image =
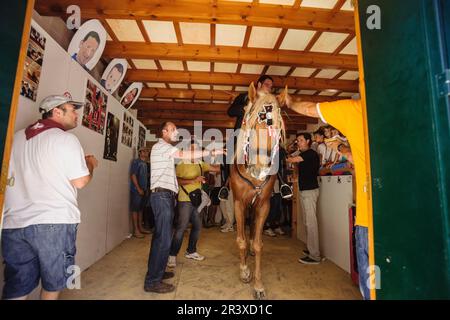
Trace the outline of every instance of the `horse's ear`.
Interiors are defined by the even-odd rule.
[[[280,106],[284,106],[286,103],[287,98],[288,94],[288,86],[286,85],[283,91],[276,97],[278,101]]]
[[[250,100],[253,104],[256,100],[257,92],[253,82],[252,82],[249,87],[248,94],[248,96],[249,102]]]

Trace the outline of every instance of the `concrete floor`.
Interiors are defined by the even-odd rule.
[[[143,288],[151,235],[142,240],[134,238],[127,240],[95,264],[81,274],[81,290],[65,290],[61,295],[61,299],[122,299],[167,300],[180,299],[193,300],[197,299],[212,300],[218,299],[235,300],[253,299],[251,285],[242,283],[239,279],[239,261],[237,247],[235,241],[236,233],[221,233],[218,228],[202,229],[198,249],[207,258],[201,262],[186,259],[182,254],[187,246],[187,232],[178,259],[174,278],[167,281],[176,285],[176,291],[168,294],[146,293]],[[361,299],[359,289],[351,282],[350,275],[328,260],[318,265],[302,265],[296,261],[304,247],[303,243],[285,236],[278,236],[274,238],[263,236],[264,245],[262,269],[267,298],[277,300],[328,299]],[[253,269],[254,259],[250,257],[250,265]]]

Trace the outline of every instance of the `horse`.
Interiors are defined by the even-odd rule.
[[[266,297],[261,275],[262,235],[263,227],[270,208],[270,200],[275,182],[277,178],[278,166],[278,152],[280,145],[285,143],[285,127],[281,112],[280,104],[277,99],[287,94],[287,89],[278,97],[262,91],[256,91],[253,82],[248,89],[248,103],[246,107],[243,123],[238,135],[236,150],[230,174],[230,184],[234,199],[234,209],[237,227],[237,243],[240,255],[240,280],[245,283],[251,283],[253,274],[247,264],[247,257],[248,253],[255,256],[254,284],[253,290],[254,298],[260,300]],[[251,215],[249,252],[248,251],[245,229],[246,212]]]

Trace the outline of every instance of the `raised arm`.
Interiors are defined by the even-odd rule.
[[[206,150],[201,151],[203,150],[188,151],[178,150],[172,156],[177,159],[189,160],[194,159],[203,158],[209,156],[214,157],[218,155],[226,154],[226,150],[210,150],[212,151]]]
[[[283,98],[286,98],[284,102],[288,108],[300,114],[311,117],[318,118],[320,117],[317,110],[316,103],[312,102],[302,101],[293,101],[291,97],[287,95]]]

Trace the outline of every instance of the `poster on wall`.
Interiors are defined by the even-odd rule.
[[[100,82],[103,87],[111,94],[115,92],[120,85],[124,78],[128,67],[128,63],[126,59],[113,59],[109,64],[105,70],[103,74]]]
[[[124,108],[128,109],[131,108],[138,99],[142,90],[143,86],[143,84],[139,82],[133,82],[127,89],[124,93],[122,97],[120,102]]]
[[[112,113],[108,112],[106,130],[104,150],[104,159],[115,161],[117,161],[117,157],[118,141],[120,122],[119,118],[115,117]]]
[[[139,126],[139,136],[138,147],[145,147],[146,143],[146,131],[144,127]]]
[[[123,144],[129,147],[132,147],[133,131],[134,123],[134,119],[129,115],[125,112],[124,111],[123,117],[122,132],[122,136],[121,140],[122,144]]]
[[[94,19],[86,22],[80,27],[73,37],[69,45],[68,52],[73,60],[77,61],[86,71],[92,70],[98,62],[102,55],[104,50],[107,38],[106,31],[99,20]]]
[[[82,125],[98,133],[103,134],[104,132],[105,119],[107,103],[107,95],[91,81],[88,80],[85,105],[83,112]]]
[[[32,100],[32,101],[36,101],[39,83],[43,61],[45,49],[46,42],[46,38],[43,36],[32,26],[31,28],[26,58],[25,57],[24,72],[21,85],[21,90],[20,94],[25,97]]]

